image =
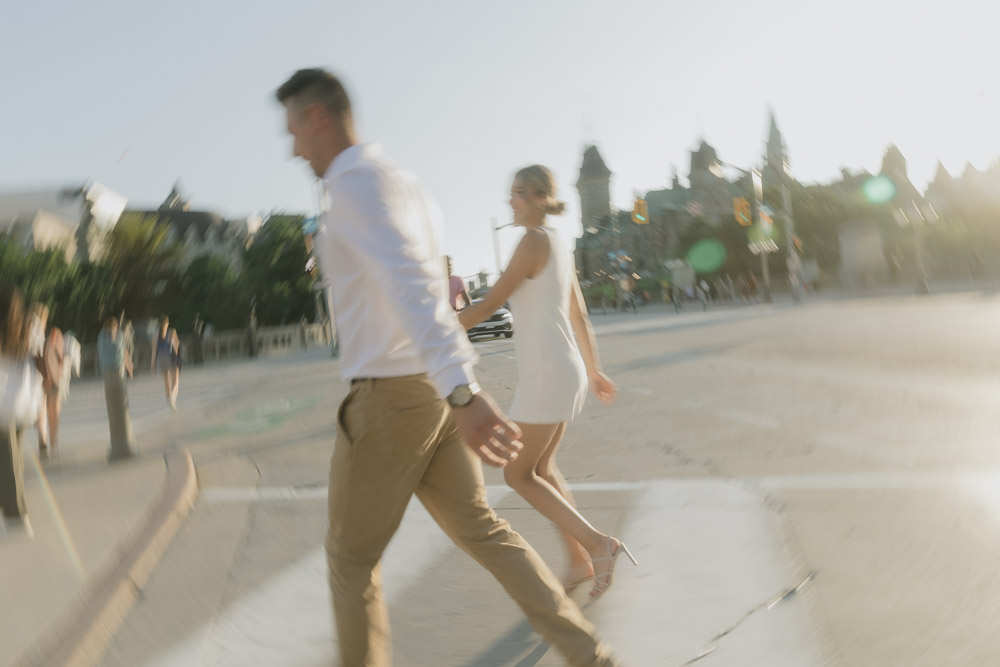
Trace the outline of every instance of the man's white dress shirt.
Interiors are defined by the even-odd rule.
[[[323,219],[325,230],[319,235],[320,267],[331,288],[339,340],[342,376],[349,379],[388,377],[427,373],[443,398],[457,386],[474,382],[473,366],[478,358],[447,299],[449,293],[444,258],[440,248],[442,225],[439,211],[413,175],[389,159],[376,144],[362,144],[345,149],[331,163],[323,179],[329,208]]]

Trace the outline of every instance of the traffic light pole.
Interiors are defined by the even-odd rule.
[[[787,249],[787,262],[790,286],[793,298],[796,303],[800,302],[801,278],[801,259],[798,254],[794,241],[794,227],[792,217],[791,193],[786,180],[787,174],[784,174],[781,185],[784,214],[784,232]]]
[[[769,255],[772,253],[766,252],[760,252],[762,264],[762,272],[764,291],[764,300],[769,303],[773,302],[773,297],[771,293],[771,285],[769,265]]]

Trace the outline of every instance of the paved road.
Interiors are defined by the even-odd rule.
[[[568,434],[560,460],[587,516],[604,530],[624,536],[641,562],[639,569],[622,562],[614,589],[584,610],[631,665],[707,665],[983,665],[1000,663],[1000,576],[995,555],[999,549],[1000,470],[997,449],[1000,355],[996,355],[1000,299],[970,292],[926,299],[876,299],[682,313],[650,312],[594,318],[607,371],[621,384],[621,399],[609,408],[591,402]],[[337,365],[318,352],[238,367],[225,377],[191,374],[188,389],[200,399],[160,425],[171,445],[192,448],[203,490],[199,502],[108,653],[106,665],[331,665],[333,641],[322,552],[327,468],[332,445],[334,412],[347,387],[336,378]],[[446,540],[416,503],[386,556],[385,575],[398,665],[561,665],[561,660],[533,634],[496,584]],[[490,494],[499,509],[559,571],[563,558],[553,529],[489,472]],[[480,379],[505,404],[516,379],[512,341],[480,341]]]

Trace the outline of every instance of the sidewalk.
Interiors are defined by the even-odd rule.
[[[22,532],[7,532],[0,522],[0,601],[0,665],[12,665],[33,647],[50,643],[46,630],[72,614],[70,610],[94,593],[95,577],[108,573],[124,554],[156,504],[166,482],[164,453],[175,450],[168,428],[161,428],[177,415],[167,406],[160,377],[143,373],[129,384],[130,406],[139,457],[112,465],[107,463],[108,429],[102,382],[96,378],[75,379],[62,413],[59,454],[43,464],[38,458],[36,430],[25,431],[25,481],[27,501],[33,536]],[[204,368],[184,369],[178,408],[184,419],[197,418],[217,402],[232,394],[243,377],[281,362],[270,358],[252,363],[238,362]]]
[[[100,463],[53,472],[45,484],[34,459],[26,465],[27,502],[34,535],[0,533],[0,600],[4,601],[0,616],[0,665],[13,664],[14,659],[25,652],[50,624],[60,618],[69,605],[83,590],[91,576],[113,557],[122,541],[133,532],[147,508],[159,492],[165,471],[163,456],[151,456],[112,466]]]

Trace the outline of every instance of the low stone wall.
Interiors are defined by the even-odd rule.
[[[272,356],[315,345],[328,345],[330,341],[329,328],[322,324],[309,324],[304,327],[297,325],[258,328],[256,334],[257,356]],[[204,364],[209,364],[250,358],[250,343],[248,330],[218,331],[201,341]],[[152,340],[137,336],[132,357],[137,373],[149,368],[152,355]],[[96,376],[99,371],[96,343],[84,344],[81,351],[81,373],[85,376]],[[180,336],[186,365],[194,365],[193,335]]]

